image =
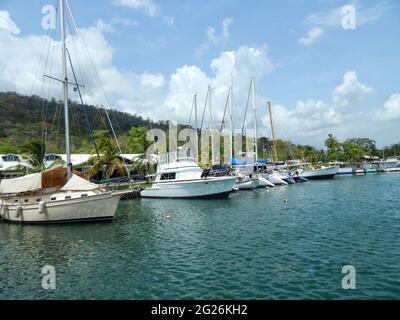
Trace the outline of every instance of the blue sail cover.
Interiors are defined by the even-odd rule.
[[[268,162],[265,160],[258,160],[254,162],[255,161],[249,161],[241,160],[234,158],[231,160],[231,164],[232,166],[247,165],[266,165]]]

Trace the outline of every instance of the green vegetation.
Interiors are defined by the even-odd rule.
[[[41,160],[44,153],[64,153],[64,122],[62,102],[42,99],[36,96],[25,96],[10,92],[0,94],[0,154],[11,153],[23,154],[27,155],[35,169],[39,170],[42,165]],[[91,153],[96,156],[84,114],[85,111],[89,120],[90,128],[95,129],[94,134],[98,149],[102,156],[101,160],[93,158],[94,173],[99,173],[101,167],[106,167],[105,175],[109,177],[118,172],[124,172],[124,166],[121,160],[117,157],[118,151],[117,145],[110,135],[111,130],[104,109],[93,106],[84,106],[70,101],[71,147],[73,153]],[[400,143],[378,150],[374,140],[367,138],[355,138],[340,142],[331,133],[325,141],[326,150],[319,150],[311,146],[303,145],[295,145],[291,141],[277,140],[276,147],[279,160],[284,161],[298,159],[304,160],[313,164],[324,163],[331,161],[354,162],[362,161],[364,156],[390,157],[400,155]],[[126,153],[140,154],[145,153],[151,143],[146,140],[147,130],[151,128],[157,128],[165,131],[168,145],[168,123],[163,121],[156,123],[138,116],[113,110],[107,110],[112,122],[122,149]],[[258,142],[259,159],[272,159],[272,141],[262,136]],[[132,165],[138,173],[142,173],[148,169],[140,160]],[[187,126],[178,125],[178,132]],[[221,148],[224,141],[221,139]],[[185,144],[181,141],[179,145]]]
[[[0,93],[0,153],[21,153],[21,147],[35,137],[46,142],[47,150],[48,153],[64,153],[64,119],[62,102],[58,101],[54,99],[48,100],[43,99],[37,96],[26,96],[11,92]],[[89,120],[90,126],[93,130],[107,130],[111,132],[104,109],[86,105],[84,107],[76,102],[70,101],[70,118],[71,148],[73,153],[89,153],[93,148],[87,123],[83,113],[86,112]],[[108,110],[109,115],[117,135],[124,141],[124,138],[132,128],[142,127],[148,129],[151,127],[167,130],[168,126],[167,122],[153,122],[140,116],[113,110]]]

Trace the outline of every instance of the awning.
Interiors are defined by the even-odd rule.
[[[65,185],[60,189],[63,191],[89,191],[94,190],[99,188],[99,185],[92,183],[91,182],[84,179],[75,174],[73,174],[73,175]]]
[[[41,177],[41,173],[36,173],[13,179],[5,179],[1,180],[0,185],[0,194],[13,194],[29,192],[36,191],[41,189],[41,183],[42,179]]]

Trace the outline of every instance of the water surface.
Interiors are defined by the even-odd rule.
[[[23,226],[0,223],[0,299],[388,299],[400,299],[400,208],[399,204],[400,174],[380,174],[359,177],[338,177],[331,181],[315,181],[304,184],[266,190],[238,192],[227,200],[210,201],[200,200],[158,200],[142,199],[121,203],[114,223],[47,226]],[[57,289],[48,292],[41,287],[41,268],[46,265],[55,266],[57,274]],[[343,290],[341,286],[344,265],[356,266],[356,290]]]

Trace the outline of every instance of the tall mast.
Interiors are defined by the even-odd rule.
[[[213,137],[212,120],[212,104],[211,100],[212,96],[212,90],[210,85],[208,91],[209,98],[208,103],[209,101],[209,122],[211,141],[211,151],[212,165],[214,165],[214,141]]]
[[[273,124],[272,113],[272,106],[270,101],[268,101],[269,115],[271,128],[272,134],[273,144],[273,148],[275,161],[278,161],[277,154],[276,146],[275,133]]]
[[[231,164],[234,157],[233,144],[233,116],[234,98],[234,91],[233,86],[234,88],[233,79],[233,73],[231,73],[231,85],[230,92],[231,96],[230,97],[231,101],[230,106],[230,155],[231,159],[230,160]]]
[[[195,119],[195,123],[196,141],[196,155],[197,157],[196,162],[198,162],[198,152],[199,148],[198,133],[198,126],[197,109],[197,94],[195,94],[194,97],[194,105]]]
[[[65,128],[65,142],[66,146],[67,166],[67,175],[68,179],[72,177],[72,173],[71,154],[70,149],[69,123],[68,102],[68,82],[67,67],[66,54],[65,31],[65,18],[64,14],[65,4],[65,0],[60,0],[60,9],[61,29],[62,51],[63,80],[63,86],[64,106]]]
[[[254,130],[255,138],[254,136],[255,154],[255,161],[258,161],[258,149],[257,130],[257,124],[256,111],[255,92],[255,79],[252,79],[252,87],[253,91],[252,96],[253,94],[253,108],[254,126]]]

